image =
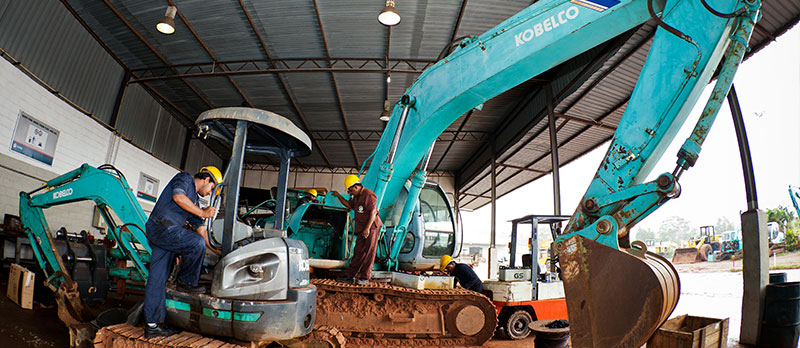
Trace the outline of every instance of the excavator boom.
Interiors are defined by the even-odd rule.
[[[658,26],[644,67],[606,155],[579,206],[557,242],[573,335],[573,347],[639,347],[665,321],[677,303],[680,286],[676,271],[667,260],[647,251],[643,243],[630,244],[628,232],[634,225],[680,193],[679,177],[697,161],[701,146],[732,83],[732,78],[744,54],[760,8],[760,0],[557,0],[537,2],[483,34],[456,42],[456,49],[422,73],[392,110],[392,116],[374,154],[375,158],[362,183],[376,193],[381,217],[386,218],[393,209],[404,209],[401,216],[407,216],[414,205],[395,206],[395,200],[408,180],[414,185],[423,179],[428,155],[435,139],[458,117],[498,95],[562,63],[647,21],[652,21]],[[675,172],[662,174],[653,182],[644,182],[675,136],[719,66],[717,84],[692,134],[680,150]],[[399,225],[388,239],[393,246],[403,245],[405,226]],[[405,202],[418,200],[418,191],[410,190]],[[393,257],[397,248],[389,248]],[[391,256],[387,266],[392,267]]]

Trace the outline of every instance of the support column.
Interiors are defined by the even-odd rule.
[[[280,166],[278,178],[276,203],[274,225],[274,229],[279,230],[283,230],[286,210],[286,201],[288,182],[290,162],[290,158],[284,149],[280,156]]]
[[[122,101],[129,81],[131,77],[131,72],[126,69],[123,76],[121,83],[118,89],[117,94],[109,122],[109,126],[115,129],[117,128],[118,118],[119,113],[121,106]]]
[[[539,273],[538,254],[538,219],[535,217],[531,217],[531,237],[530,242],[531,264],[531,270],[532,298],[534,300],[538,300],[538,284],[537,282]]]
[[[744,177],[748,210],[741,215],[743,263],[743,279],[742,318],[740,334],[740,343],[755,345],[759,343],[760,330],[764,307],[765,290],[768,283],[768,246],[767,217],[763,210],[758,209],[757,193],[748,141],[739,103],[733,84],[727,96],[732,114],[740,152]]]
[[[490,245],[489,249],[488,272],[488,279],[494,279],[499,268],[496,245],[496,161],[497,163],[495,142],[492,140],[491,149],[491,212]]]
[[[237,212],[239,192],[241,180],[242,166],[246,144],[248,121],[238,120],[237,124],[229,166],[228,175],[226,182],[225,195],[225,209],[223,229],[222,256],[226,255],[232,251],[234,242],[233,237],[235,224],[237,220]]]
[[[560,184],[558,147],[557,132],[555,124],[555,118],[552,91],[552,85],[548,85],[547,89],[547,108],[551,150],[551,159],[553,183],[554,215],[561,215]]]
[[[767,217],[763,210],[756,209],[746,211],[741,215],[743,263],[743,282],[744,290],[742,300],[742,321],[739,341],[744,344],[757,345],[759,341],[761,323],[763,315],[765,294],[766,287],[768,283],[768,271],[769,265],[767,229]]]

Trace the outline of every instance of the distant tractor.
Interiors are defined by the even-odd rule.
[[[680,248],[676,249],[672,261],[673,264],[691,263],[706,261],[708,260],[708,256],[721,250],[720,236],[718,236],[715,232],[714,226],[700,226],[700,233],[698,237],[689,240],[686,248]]]

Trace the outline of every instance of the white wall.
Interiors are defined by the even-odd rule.
[[[81,113],[46,90],[4,59],[0,59],[0,214],[18,215],[19,192],[32,190],[40,185],[42,180],[48,180],[76,168],[85,163],[95,166],[110,162],[123,172],[132,188],[136,191],[141,171],[160,180],[158,193],[178,170],[119,138],[92,118]],[[47,165],[10,150],[14,129],[21,110],[25,113],[59,131],[59,135],[52,166]],[[92,230],[91,223],[93,208],[91,203],[79,203],[47,209],[46,213],[50,227],[54,230],[65,225],[69,231]],[[140,200],[144,208],[149,211],[153,205],[149,202]]]

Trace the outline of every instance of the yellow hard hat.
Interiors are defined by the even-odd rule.
[[[360,183],[360,180],[358,176],[351,174],[352,175],[348,175],[344,180],[344,182],[346,189],[348,189],[355,184]]]
[[[318,194],[316,190],[317,189],[309,189],[311,190],[306,191],[314,197],[316,198]]]
[[[440,259],[440,270],[443,271],[444,271],[448,264],[449,265],[451,261],[452,263],[452,257],[449,255],[443,255]]]
[[[200,172],[207,172],[211,174],[213,179],[215,182],[215,184],[220,184],[222,181],[222,175],[219,169],[213,166],[206,166],[201,168],[200,167]]]

